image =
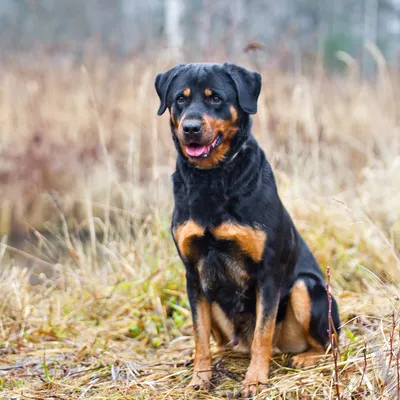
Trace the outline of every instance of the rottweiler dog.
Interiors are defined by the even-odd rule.
[[[210,345],[211,333],[219,349],[223,349],[227,346],[251,353],[251,361],[245,377],[242,394],[252,397],[267,380],[271,356],[274,350],[286,353],[296,353],[291,362],[295,368],[311,365],[324,355],[328,342],[328,301],[323,273],[304,240],[299,233],[279,197],[273,173],[264,153],[251,133],[251,114],[255,114],[262,81],[261,75],[233,64],[179,64],[167,72],[156,75],[155,86],[160,99],[159,116],[169,109],[172,135],[178,154],[173,181],[175,203],[171,231],[178,253],[186,268],[186,281],[195,334],[194,374],[190,386],[198,389],[209,386],[212,373]],[[337,304],[333,298],[331,312],[334,327],[338,335],[340,323]]]

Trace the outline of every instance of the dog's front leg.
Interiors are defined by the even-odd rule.
[[[212,373],[211,368],[211,362],[212,360],[210,348],[211,320],[211,306],[202,293],[198,283],[196,279],[190,276],[187,276],[187,288],[192,315],[194,330],[195,346],[194,369],[193,376],[188,388],[205,389],[209,386]]]
[[[251,349],[251,360],[243,384],[244,388],[242,393],[246,397],[250,397],[257,394],[262,385],[266,384],[268,379],[269,367],[272,351],[272,347],[276,316],[279,300],[279,292],[278,287],[271,276],[267,282],[261,283],[257,289],[256,304],[256,324]]]

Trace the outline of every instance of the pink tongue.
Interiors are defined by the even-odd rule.
[[[207,154],[210,150],[210,145],[204,146],[194,146],[188,145],[190,146],[186,146],[186,150],[189,156],[196,157],[198,157],[204,154]]]

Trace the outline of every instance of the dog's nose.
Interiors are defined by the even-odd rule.
[[[201,121],[193,120],[188,120],[183,122],[183,126],[182,127],[183,131],[186,136],[197,136],[201,134],[202,130],[202,126]]]

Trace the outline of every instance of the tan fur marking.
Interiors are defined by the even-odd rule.
[[[179,125],[179,121],[176,121],[174,115],[174,111],[173,107],[171,107],[170,114],[171,121],[173,125],[175,128],[176,129],[177,129]]]
[[[311,301],[306,284],[303,280],[298,280],[295,284],[292,289],[290,295],[290,302],[293,308],[294,313],[297,320],[303,327],[309,329],[309,327],[311,316]]]
[[[191,89],[190,88],[186,88],[183,92],[184,96],[189,97],[191,93]]]
[[[237,243],[237,244],[241,250],[255,261],[257,262],[261,261],[266,241],[266,233],[260,229],[250,227],[250,226],[241,225],[230,222],[225,222],[212,230],[212,234],[218,239],[231,240]]]
[[[291,361],[291,365],[296,369],[313,366],[318,363],[321,359],[325,358],[325,353],[324,349],[321,347],[319,348],[312,348],[309,350],[305,352],[296,355],[292,357]]]
[[[212,373],[211,370],[211,362],[212,360],[210,348],[211,318],[211,306],[204,297],[201,297],[196,307],[195,339],[195,346],[194,369],[193,376],[189,386],[207,386],[211,378]]]
[[[188,258],[190,255],[190,248],[191,240],[195,237],[200,237],[204,235],[205,229],[192,220],[188,220],[183,224],[175,228],[174,229],[174,236],[176,241],[182,257]]]
[[[281,351],[286,352],[300,353],[292,358],[291,362],[294,368],[299,368],[309,366],[314,364],[325,355],[325,349],[319,342],[312,337],[310,333],[311,307],[312,307],[311,300],[307,287],[304,281],[300,280],[295,283],[292,289],[286,315],[282,325],[282,329],[278,346]]]
[[[251,347],[251,361],[244,380],[244,395],[248,396],[257,394],[259,384],[266,384],[268,379],[270,359],[271,359],[276,316],[277,309],[277,305],[266,321],[264,318],[264,306],[259,291],[257,291],[256,314],[256,323],[253,340]]]
[[[311,306],[312,308],[311,299],[307,287],[304,281],[301,280],[296,283],[292,289],[290,297],[290,303],[293,309],[296,318],[304,330],[304,333],[309,344],[313,347],[322,347],[322,345],[312,337],[309,331],[310,327],[311,313]]]
[[[295,317],[293,309],[290,302],[287,307],[285,318],[281,323],[280,332],[279,336],[277,336],[277,341],[276,345],[282,353],[299,353],[303,352],[307,350],[309,346],[305,337],[303,333],[303,329],[302,327]]]
[[[213,335],[216,342],[217,347],[217,351],[224,351],[225,347],[232,338],[234,333],[234,328],[232,322],[230,321],[217,303],[211,303],[211,310],[212,318],[211,323]]]
[[[278,343],[280,338],[282,327],[282,322],[280,322],[275,324],[274,334],[273,339],[273,344],[272,355],[281,354],[282,354],[282,352],[278,346]]]
[[[230,109],[231,114],[232,118],[232,122],[237,122],[238,118],[238,114],[236,109],[234,108],[236,107],[231,106]]]
[[[207,96],[211,96],[212,95],[212,91],[208,88],[206,88],[205,91],[205,95]]]

